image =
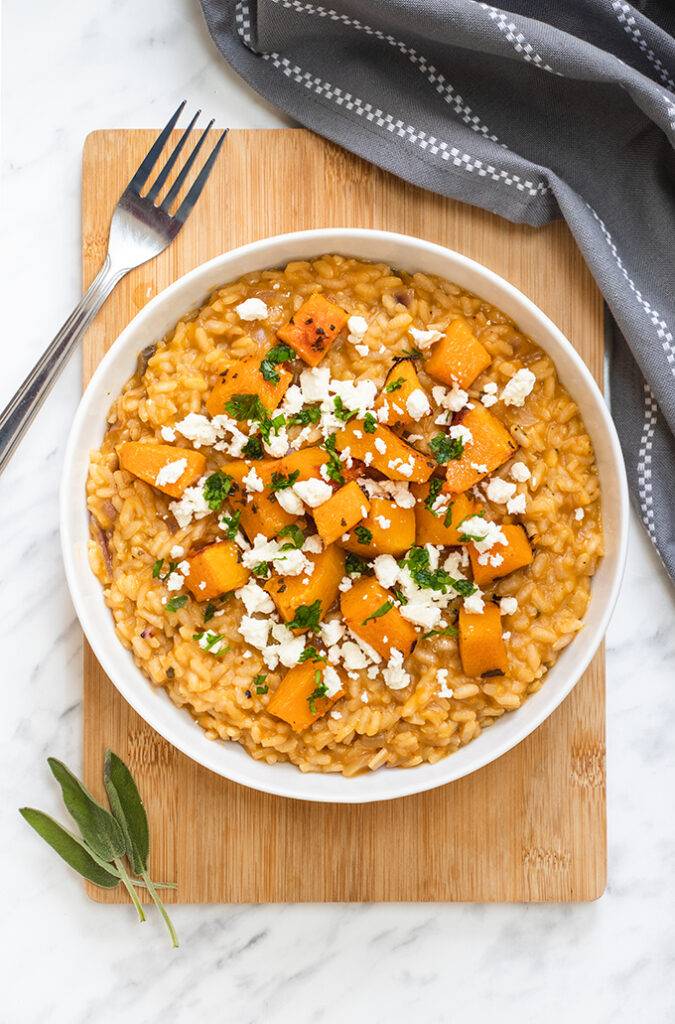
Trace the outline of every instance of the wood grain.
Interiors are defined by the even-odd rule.
[[[168,745],[125,704],[85,646],[84,677],[84,749],[86,783],[99,793],[103,749],[111,745],[133,768],[148,806],[153,840],[152,867],[155,877],[178,880],[177,902],[423,901],[575,901],[596,899],[605,887],[606,861],[604,754],[604,660],[600,654],[567,700],[531,737],[497,762],[463,780],[427,794],[366,806],[324,806],[258,794],[204,771]],[[521,288],[560,326],[600,382],[603,362],[603,302],[563,222],[537,230],[511,224],[483,211],[414,188],[301,129],[232,131],[216,169],[198,206],[175,243],[158,258],[128,276],[109,299],[87,336],[84,355],[84,383],[119,332],[150,297],[202,261],[240,244],[280,232],[323,226],[357,226],[395,230],[442,243],[482,262]],[[86,139],[83,174],[83,263],[85,284],[91,280],[103,260],[112,206],[155,136],[149,131],[101,131]],[[90,891],[94,898],[116,903],[122,894]]]

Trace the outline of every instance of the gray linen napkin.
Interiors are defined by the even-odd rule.
[[[324,6],[311,0],[201,0],[208,27],[223,56],[254,89],[307,127],[418,186],[489,209],[513,221],[537,226],[563,215],[606,300],[610,312],[610,397],[626,463],[633,503],[671,578],[675,580],[675,280],[673,257],[675,214],[675,3],[641,3],[652,19],[621,0],[511,0],[509,12],[472,0],[335,0]]]

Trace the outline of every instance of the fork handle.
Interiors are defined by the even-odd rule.
[[[23,435],[37,413],[68,357],[112,290],[128,269],[113,268],[109,253],[101,269],[73,311],[4,409],[0,415],[0,473],[5,469]]]

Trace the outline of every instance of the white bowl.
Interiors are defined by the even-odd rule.
[[[314,801],[354,803],[392,799],[442,786],[485,766],[524,739],[554,711],[580,678],[602,640],[617,597],[626,555],[628,507],[625,473],[617,436],[602,396],[588,369],[562,333],[529,299],[498,275],[459,253],[416,238],[368,229],[328,229],[300,232],[261,240],[217,257],[191,271],[149,302],[122,332],[99,365],[79,405],[67,445],[60,496],[61,538],[67,581],[81,626],[103,669],[136,712],[163,737],[195,761],[226,778],[268,793]],[[100,445],[110,404],[133,372],[139,351],[164,336],[185,313],[200,306],[214,289],[246,273],[320,255],[330,251],[385,263],[407,270],[441,275],[500,307],[554,359],[560,378],[581,410],[594,445],[601,482],[606,553],[592,582],[592,594],[584,628],[548,673],[543,688],[529,698],[521,709],[509,714],[467,746],[439,762],[408,769],[386,769],[349,779],[333,774],[303,773],[290,764],[269,765],[251,758],[239,744],[209,740],[187,711],[179,709],[144,677],[118,639],[100,585],[90,569],[87,557],[88,523],[84,498],[89,452]]]

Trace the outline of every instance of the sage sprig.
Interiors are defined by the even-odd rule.
[[[100,805],[66,765],[54,758],[47,759],[49,766],[60,786],[65,805],[79,829],[80,835],[71,832],[44,812],[31,808],[21,808],[20,812],[29,825],[80,875],[99,887],[111,889],[120,884],[124,885],[136,909],[140,922],[147,919],[136,891],[137,887],[146,888],[163,917],[174,947],[179,945],[175,930],[157,890],[161,888],[175,888],[174,883],[154,883],[148,872],[149,834],[147,815],[138,789],[130,771],[117,755],[108,749],[104,761],[104,783],[111,810]],[[130,875],[124,857],[132,869],[139,878]]]

